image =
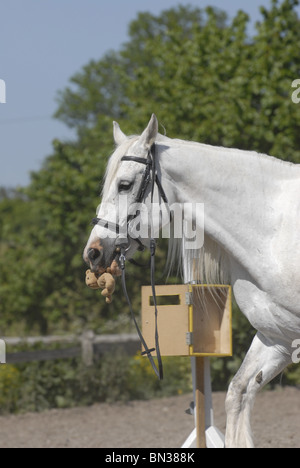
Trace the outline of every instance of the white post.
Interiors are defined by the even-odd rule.
[[[209,448],[225,448],[225,439],[223,434],[218,429],[214,427],[214,420],[212,398],[211,376],[210,367],[210,361],[209,357],[201,358],[192,356],[191,359],[194,399],[194,406],[195,428],[182,446],[182,448],[200,448],[204,447]],[[196,284],[193,268],[189,268],[184,268],[184,280],[185,284]],[[205,440],[203,442],[203,434],[199,434],[199,431],[203,431]],[[202,408],[197,407],[197,400],[201,407]],[[203,386],[200,379],[204,379]],[[205,424],[203,421],[203,416],[205,419]],[[184,241],[183,243],[183,250],[184,248]],[[202,414],[204,410],[205,415]],[[202,394],[204,389],[204,394]]]
[[[6,364],[6,345],[5,341],[1,339],[0,342],[0,364]]]
[[[84,364],[88,367],[92,366],[93,365],[94,355],[94,350],[93,348],[95,335],[93,331],[88,331],[84,332],[81,338],[82,354],[82,360]]]

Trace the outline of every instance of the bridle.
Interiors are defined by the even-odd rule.
[[[133,161],[142,164],[146,166],[138,192],[134,203],[138,205],[144,202],[146,192],[151,181],[151,205],[153,202],[155,182],[156,183],[160,196],[164,203],[168,205],[168,200],[164,191],[156,170],[155,151],[155,145],[154,143],[148,152],[146,159],[134,156],[123,156],[120,161]],[[131,240],[133,240],[139,244],[138,250],[143,252],[146,248],[142,243],[140,239],[135,237],[134,238],[129,235],[129,223],[135,219],[138,215],[138,214],[127,215],[126,228],[127,237],[122,239],[117,238],[116,244],[122,244],[127,242],[127,250],[130,246]],[[114,232],[118,235],[122,232],[122,228],[119,224],[96,217],[92,219],[92,224],[101,226]]]
[[[155,348],[149,349],[136,320],[126,286],[126,254],[131,246],[131,239],[138,243],[138,250],[142,251],[146,248],[139,238],[132,238],[129,234],[129,223],[136,218],[138,214],[127,216],[127,238],[117,237],[116,242],[115,259],[118,255],[122,274],[122,283],[123,291],[130,309],[131,315],[141,342],[144,348],[142,354],[147,356],[158,378],[163,380],[163,370],[159,344],[158,327],[158,316],[157,301],[155,287],[155,264],[156,240],[151,237],[150,242],[150,252],[151,256],[150,265],[152,293],[153,297],[155,312]],[[151,207],[153,203],[155,184],[162,199],[167,206],[168,201],[157,173],[155,156],[156,150],[154,143],[148,152],[146,159],[134,156],[123,156],[120,161],[132,161],[146,165],[145,169],[135,202],[137,204],[144,202],[148,187],[151,183]],[[95,218],[91,221],[93,225],[98,225],[115,232],[117,234],[121,233],[121,228],[119,224],[108,221],[101,218]],[[156,351],[158,366],[155,364],[152,353]]]

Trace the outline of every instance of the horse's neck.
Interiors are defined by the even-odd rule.
[[[274,208],[277,196],[281,191],[282,184],[292,176],[292,167],[288,164],[257,153],[221,148],[215,148],[207,145],[188,143],[176,140],[168,140],[169,147],[161,157],[162,166],[169,179],[173,180],[173,188],[177,202],[183,203],[187,202],[204,203],[205,221],[205,232],[212,242],[219,246],[232,257],[246,268],[248,272],[254,274],[257,267],[262,261],[278,219]]]

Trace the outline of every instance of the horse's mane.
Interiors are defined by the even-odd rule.
[[[205,234],[203,247],[199,249],[186,249],[184,239],[176,239],[171,237],[169,240],[167,263],[167,272],[168,278],[173,272],[179,276],[186,282],[195,282],[201,284],[230,284],[228,264],[228,257],[225,251],[214,241]]]
[[[185,248],[185,240],[172,237],[170,237],[168,245],[168,253],[166,271],[168,278],[173,272],[181,277],[185,282],[189,282],[193,281],[200,284],[229,284],[230,281],[228,263],[228,256],[221,246],[211,239],[208,235],[204,234],[204,244],[202,248],[193,250]],[[199,148],[202,144],[193,141],[189,141],[174,139],[170,139],[163,135],[159,135],[158,142],[163,142],[167,141],[168,145],[180,145],[191,146]],[[172,225],[169,232],[175,232]],[[213,151],[215,148],[211,146]]]

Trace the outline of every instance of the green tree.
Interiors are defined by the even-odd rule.
[[[72,86],[59,94],[59,105],[56,116],[68,124],[77,128],[82,140],[86,141],[96,133],[100,133],[105,116],[120,120],[125,130],[131,133],[142,129],[150,114],[155,111],[170,137],[180,137],[211,144],[259,151],[296,162],[300,162],[299,145],[299,118],[298,106],[291,101],[291,82],[300,75],[298,56],[299,20],[295,7],[298,0],[285,0],[281,3],[273,0],[270,10],[262,9],[262,21],[257,24],[257,34],[251,38],[247,36],[248,16],[240,10],[230,24],[225,13],[212,8],[202,10],[189,7],[180,7],[168,10],[157,16],[142,12],[129,26],[129,40],[118,53],[110,53],[97,62],[93,61],[71,79]]]

